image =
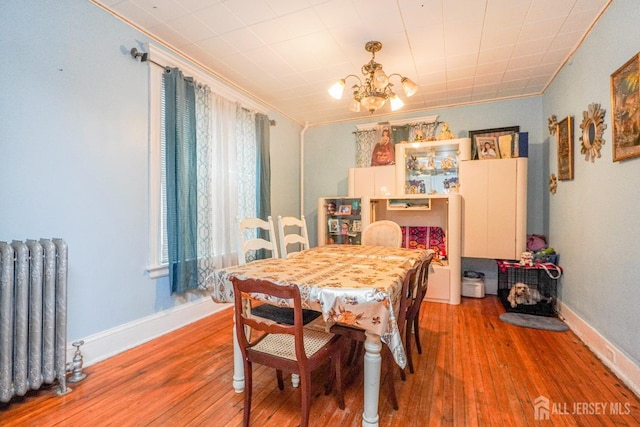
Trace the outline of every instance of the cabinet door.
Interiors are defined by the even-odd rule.
[[[350,168],[348,177],[349,181],[348,186],[348,197],[372,196],[374,195],[375,185],[374,167],[365,167],[363,168]]]
[[[374,193],[375,196],[381,196],[397,194],[395,191],[395,168],[394,164],[389,166],[379,166],[373,168],[375,174],[374,178],[375,182]]]
[[[459,175],[460,185],[459,190],[463,198],[462,219],[462,250],[461,252],[463,257],[477,257],[481,258],[485,257],[487,244],[488,200],[487,201],[488,170],[487,166],[488,160],[481,161],[471,161],[461,162],[459,169]]]
[[[515,259],[516,221],[516,162],[505,159],[491,161],[488,168],[487,209],[487,258],[510,259]]]
[[[526,158],[516,158],[514,159],[486,160],[460,162],[460,191],[463,197],[463,244],[462,257],[517,259],[522,251],[526,236]]]
[[[348,197],[375,196],[382,196],[395,194],[395,165],[379,166],[357,168],[349,168]]]

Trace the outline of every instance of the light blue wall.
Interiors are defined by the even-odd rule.
[[[0,241],[47,237],[62,237],[69,245],[68,336],[70,342],[137,320],[183,303],[185,299],[171,297],[167,278],[151,280],[144,271],[148,265],[149,179],[148,139],[149,95],[148,65],[132,60],[128,50],[149,41],[145,36],[86,0],[0,2],[0,50],[3,54],[3,71],[0,75]],[[284,160],[289,153],[297,154],[300,126],[275,113],[268,114],[278,122],[272,133],[273,182],[282,190],[274,198],[274,210],[297,213],[299,205],[298,199],[283,194],[298,194],[298,158]]]
[[[529,133],[528,192],[528,229],[530,233],[546,233],[546,225],[548,196],[547,185],[548,168],[546,164],[546,150],[543,131],[541,124],[542,96],[521,99],[431,110],[365,120],[313,127],[309,128],[305,134],[304,150],[305,154],[304,172],[305,180],[305,213],[310,231],[310,241],[317,244],[317,201],[318,197],[346,195],[348,183],[347,176],[348,168],[355,167],[355,141],[353,133],[356,129],[355,125],[359,124],[434,115],[438,115],[438,120],[449,124],[456,137],[467,137],[469,130],[476,130],[520,125],[520,131]],[[348,114],[346,103],[344,114]]]
[[[639,260],[640,248],[640,202],[638,197],[640,185],[640,158],[614,163],[612,159],[612,133],[610,87],[610,75],[640,51],[640,6],[636,0],[615,0],[605,13],[568,64],[561,71],[544,95],[543,116],[557,115],[559,121],[569,115],[575,119],[574,132],[575,179],[559,182],[557,194],[550,198],[550,236],[560,254],[565,273],[562,282],[562,301],[617,347],[622,350],[640,366],[640,336],[635,328],[640,312]],[[593,163],[586,161],[580,153],[580,127],[583,113],[591,103],[598,103],[606,110],[604,140],[600,158]],[[556,141],[553,137],[550,141],[550,163],[552,171],[556,171]]]

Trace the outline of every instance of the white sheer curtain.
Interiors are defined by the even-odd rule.
[[[213,250],[213,268],[220,268],[235,264],[237,260],[237,247],[238,219],[256,215],[256,165],[255,114],[242,108],[238,104],[212,93],[211,126],[212,143],[211,152],[212,163],[211,170],[211,204],[212,208],[211,227]]]

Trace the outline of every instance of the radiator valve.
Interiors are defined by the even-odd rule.
[[[86,374],[82,373],[83,359],[82,355],[80,351],[80,346],[84,344],[84,340],[80,340],[72,343],[73,347],[77,347],[73,357],[73,361],[68,366],[67,370],[72,372],[72,376],[67,381],[71,383],[75,383],[80,381],[86,378]]]

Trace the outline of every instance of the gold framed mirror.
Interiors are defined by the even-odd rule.
[[[583,120],[580,126],[582,133],[580,137],[581,145],[581,153],[585,155],[585,160],[588,161],[594,162],[596,157],[601,158],[601,148],[605,142],[602,137],[606,126],[604,123],[605,110],[601,109],[599,103],[593,103],[588,106],[588,110],[583,112]]]

